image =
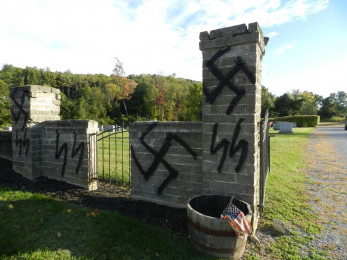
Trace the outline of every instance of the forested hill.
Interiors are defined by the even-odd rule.
[[[149,75],[132,75],[125,77],[121,62],[117,58],[117,63],[112,75],[108,76],[102,74],[92,75],[73,74],[69,72],[53,72],[48,69],[40,69],[28,67],[24,69],[5,64],[0,71],[0,126],[11,125],[10,101],[8,97],[10,86],[39,85],[49,86],[60,89],[62,93],[61,115],[62,119],[93,119],[102,124],[111,124],[139,120],[150,120],[171,121],[175,120],[196,121],[201,119],[202,83],[173,76]],[[347,93],[343,91],[332,93],[325,98],[311,92],[294,90],[277,97],[270,93],[266,87],[262,86],[262,94],[261,103],[262,117],[268,108],[271,117],[294,115],[320,115],[323,120],[336,118],[341,121],[347,114]]]
[[[147,120],[188,120],[190,121],[201,120],[201,108],[202,86],[201,82],[184,79],[173,76],[149,75],[131,75],[127,77],[116,75],[107,76],[102,74],[93,75],[89,74],[74,74],[68,71],[64,72],[53,72],[48,69],[42,69],[27,67],[24,69],[8,65],[4,65],[0,72],[0,125],[5,124],[10,119],[9,102],[8,96],[9,88],[13,86],[34,85],[42,85],[57,88],[61,90],[62,96],[61,115],[62,119],[93,119],[97,121],[101,124],[114,124],[124,121]]]

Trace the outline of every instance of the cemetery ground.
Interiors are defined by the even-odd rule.
[[[68,184],[43,178],[32,181],[28,180],[13,172],[9,161],[0,159],[0,259],[79,259],[83,258],[108,259],[211,259],[198,253],[189,245],[186,210],[161,206],[150,203],[130,200],[130,190],[100,182],[98,190],[90,192]],[[260,220],[256,235],[260,241],[260,245],[248,241],[244,259],[346,259],[346,175],[347,169],[346,152],[346,133],[341,125],[322,125],[316,128],[294,128],[294,134],[278,134],[278,131],[271,131],[275,137],[271,138],[271,171],[268,175],[264,215]],[[290,232],[282,235],[271,226],[275,218],[284,223]]]

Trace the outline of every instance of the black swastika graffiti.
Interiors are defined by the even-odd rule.
[[[152,123],[143,133],[140,138],[142,144],[150,153],[154,155],[154,159],[147,171],[141,165],[137,158],[134,150],[131,145],[131,152],[135,163],[137,167],[143,176],[146,181],[150,179],[152,175],[153,175],[160,164],[163,164],[166,169],[168,170],[169,174],[157,190],[157,194],[160,195],[162,192],[171,181],[178,177],[179,172],[170,165],[167,161],[163,159],[166,154],[171,146],[173,141],[177,142],[196,160],[198,155],[188,146],[186,142],[182,140],[179,136],[171,133],[168,133],[166,137],[164,142],[158,152],[148,145],[144,140],[147,134],[153,130],[157,125],[157,123]]]
[[[15,88],[11,95],[11,98],[16,107],[19,110],[17,114],[15,113],[13,109],[11,109],[11,113],[16,124],[19,120],[22,113],[24,115],[23,126],[22,124],[21,130],[24,130],[29,119],[29,114],[28,112],[24,110],[24,105],[26,97],[28,100],[30,97],[30,92],[27,90],[23,90],[20,103],[16,100],[15,96],[18,90],[18,88]]]
[[[244,89],[240,89],[234,84],[231,81],[238,72],[241,71],[245,74],[249,81],[253,84],[255,83],[255,77],[253,72],[249,70],[246,64],[241,57],[237,57],[235,60],[236,65],[230,69],[230,71],[225,75],[215,66],[215,62],[226,53],[231,50],[231,46],[226,48],[218,51],[211,59],[207,61],[206,65],[209,71],[218,79],[219,83],[212,91],[208,90],[204,83],[203,92],[205,96],[205,101],[211,104],[213,104],[224,88],[226,87],[235,93],[236,95],[231,101],[226,111],[227,115],[231,114],[233,110],[237,105],[246,92]]]

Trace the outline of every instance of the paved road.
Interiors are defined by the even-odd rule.
[[[332,259],[347,259],[347,132],[342,124],[331,124],[327,125],[321,125],[315,128],[311,136],[309,150],[311,153],[311,166],[308,174],[312,182],[308,184],[308,192],[311,199],[311,204],[316,214],[326,221],[329,221],[324,226],[323,230],[310,245],[315,248],[327,253]]]

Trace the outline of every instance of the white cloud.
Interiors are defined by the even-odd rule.
[[[294,48],[294,44],[284,44],[276,50],[276,54],[278,55],[282,55],[286,50]]]
[[[0,0],[0,62],[22,67],[29,66],[36,66],[40,68],[49,67],[53,70],[64,71],[68,69],[75,73],[98,73],[111,74],[114,56],[119,58],[123,62],[126,74],[155,73],[162,71],[166,74],[176,73],[177,76],[201,80],[201,53],[198,48],[199,32],[242,23],[248,23],[258,21],[263,28],[278,25],[298,19],[304,19],[309,15],[326,8],[329,0],[298,0],[294,1],[262,0],[257,1],[249,0],[238,1],[208,0],[175,1],[161,0],[126,1],[120,0],[53,0],[49,1],[37,0]],[[283,46],[281,53],[293,46]],[[270,36],[274,37],[277,33],[273,32]]]
[[[271,32],[266,35],[266,36],[270,38],[272,38],[278,35],[278,32]]]
[[[347,62],[347,58],[343,58],[325,63],[319,63],[310,67],[305,68],[298,72],[294,76],[291,72],[286,73],[282,73],[278,75],[274,75],[273,77],[269,77],[269,75],[264,74],[265,77],[263,78],[266,83],[265,85],[269,90],[272,94],[279,96],[289,91],[290,92],[294,89],[300,89],[300,91],[307,91],[327,97],[332,93],[336,93],[341,90],[345,91],[346,85],[339,75],[345,75],[345,69]]]

